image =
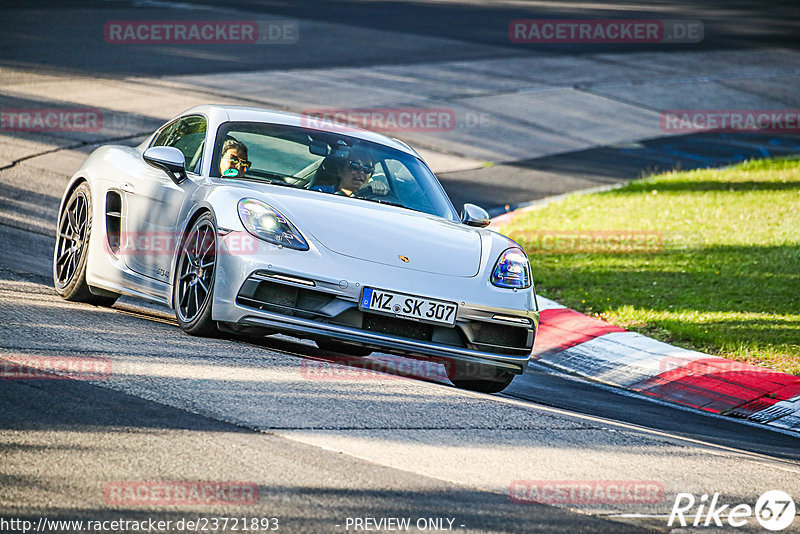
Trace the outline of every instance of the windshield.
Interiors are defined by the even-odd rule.
[[[258,181],[268,184],[304,189],[321,194],[334,194],[349,197],[355,200],[390,204],[458,221],[457,214],[438,181],[428,168],[416,157],[385,146],[353,138],[346,135],[290,126],[245,122],[229,122],[223,124],[218,131],[211,176],[227,179]]]

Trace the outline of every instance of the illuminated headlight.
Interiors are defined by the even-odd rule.
[[[301,234],[287,218],[266,203],[253,199],[241,199],[238,204],[238,213],[241,221],[248,232],[258,238],[271,243],[298,250],[308,250],[309,246]]]
[[[504,251],[496,263],[491,276],[491,283],[497,287],[523,289],[531,286],[531,278],[529,262],[525,254],[521,249],[514,247]]]

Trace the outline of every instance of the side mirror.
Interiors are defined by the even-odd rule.
[[[175,184],[179,184],[186,180],[187,176],[185,170],[185,158],[182,152],[175,147],[159,146],[148,148],[143,154],[143,159],[149,164],[154,167],[165,171]]]
[[[465,203],[461,215],[461,222],[467,225],[477,227],[487,227],[491,222],[489,215],[484,209],[474,204]]]

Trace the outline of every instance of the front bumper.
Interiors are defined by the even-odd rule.
[[[538,324],[534,290],[512,291],[495,288],[481,274],[472,278],[460,278],[389,266],[332,253],[312,242],[311,250],[299,252],[262,243],[253,255],[219,255],[212,310],[214,320],[244,328],[286,333],[297,337],[313,339],[331,339],[362,345],[379,351],[446,362],[459,361],[491,365],[518,374],[524,372],[529,360]],[[357,308],[361,290],[366,286],[458,303],[455,327],[432,324],[362,311]]]
[[[536,331],[536,319],[514,310],[479,307],[460,303],[455,326],[436,325],[397,317],[389,317],[359,310],[356,298],[327,290],[315,280],[260,270],[249,274],[237,293],[234,305],[240,314],[234,323],[240,327],[253,327],[290,334],[297,337],[314,339],[325,338],[363,345],[381,351],[410,356],[421,356],[444,361],[458,360],[465,362],[488,364],[518,374],[524,372],[530,356]]]
[[[518,374],[524,373],[529,360],[529,355],[523,356],[502,355],[472,350],[464,348],[409,339],[382,333],[375,333],[350,327],[326,323],[320,323],[312,320],[261,311],[258,316],[248,315],[241,318],[237,324],[242,326],[265,327],[307,338],[323,337],[368,346],[387,352],[413,356],[422,355],[443,360],[455,360],[485,364],[490,363],[496,367]]]

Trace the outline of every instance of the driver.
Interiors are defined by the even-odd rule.
[[[246,170],[253,164],[247,159],[248,153],[247,148],[245,144],[232,137],[228,137],[224,142],[222,148],[220,162],[220,172],[222,177],[244,177]]]
[[[338,170],[339,181],[339,185],[336,193],[348,196],[353,196],[356,192],[363,191],[364,193],[378,195],[386,195],[389,189],[387,185],[381,181],[370,181],[375,169],[374,163],[371,159],[363,157],[359,158],[351,156]]]
[[[345,162],[328,156],[320,167],[320,171],[325,170],[324,174],[332,175],[333,184],[327,185],[319,184],[310,188],[314,190],[348,196],[353,196],[357,194],[376,195],[385,195],[389,193],[389,186],[380,180],[371,181],[375,166],[374,162],[371,157],[352,150]],[[323,182],[327,180],[319,180]]]

